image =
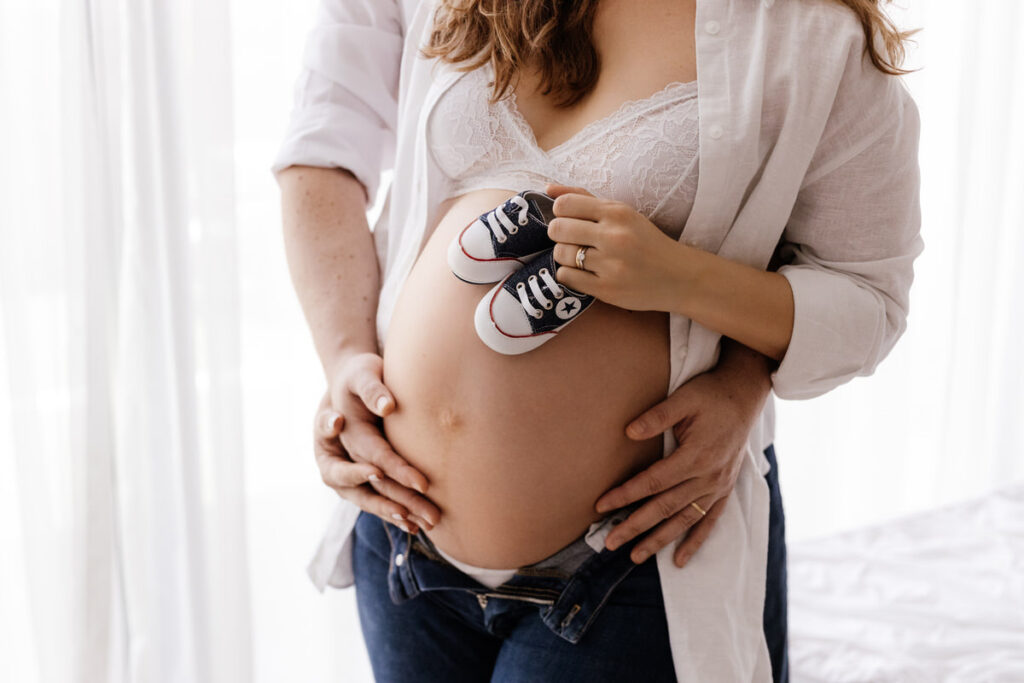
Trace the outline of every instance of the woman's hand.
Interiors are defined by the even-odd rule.
[[[547,195],[557,198],[552,208],[556,217],[548,224],[548,237],[556,242],[553,254],[555,261],[561,265],[556,271],[556,280],[575,290],[594,296],[602,301],[626,309],[672,311],[687,283],[680,282],[681,265],[687,257],[687,247],[669,236],[631,206],[622,202],[598,198],[582,188],[549,183],[546,188]],[[584,270],[576,268],[576,254],[580,246],[586,246]]]
[[[674,452],[600,497],[596,504],[597,511],[603,513],[645,498],[649,500],[613,529],[606,539],[606,547],[612,550],[649,529],[655,529],[633,548],[631,558],[639,563],[685,533],[685,539],[674,552],[675,565],[682,567],[704,542],[722,511],[738,476],[747,437],[770,390],[771,361],[761,354],[728,339],[723,339],[722,353],[716,368],[693,378],[632,422],[626,429],[628,437],[639,440],[648,439],[672,427],[678,446]],[[693,501],[705,511],[704,516],[692,505]]]
[[[382,359],[377,353],[363,352],[345,357],[330,374],[328,387],[318,409],[314,427],[314,451],[323,481],[340,495],[364,510],[414,533],[421,527],[431,529],[440,518],[440,509],[424,495],[428,485],[426,477],[410,465],[392,449],[381,430],[377,419],[395,410],[396,400],[382,382]]]
[[[731,260],[672,239],[628,204],[595,197],[582,188],[549,184],[545,191],[556,199],[553,206],[555,217],[548,224],[548,236],[555,241],[554,260],[560,264],[555,275],[557,282],[613,305],[630,310],[654,310],[681,314],[716,332],[736,340],[778,361],[784,357],[791,339],[795,306],[791,284],[785,276]],[[584,269],[576,268],[575,258],[580,246],[586,246]]]

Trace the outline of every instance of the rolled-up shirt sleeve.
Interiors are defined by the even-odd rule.
[[[391,167],[394,155],[399,77],[403,39],[403,29],[400,8],[395,0],[321,0],[314,25],[307,38],[302,60],[302,70],[295,84],[293,108],[285,136],[271,168],[274,174],[292,165],[348,169],[366,189],[368,206],[378,191],[382,171]]]
[[[805,399],[821,395],[857,376],[871,375],[906,329],[914,259],[921,253],[918,148],[920,124],[917,107],[902,83],[895,77],[867,72],[855,46],[851,49],[852,64],[838,90],[836,102],[779,244],[784,264],[778,270],[791,284],[795,309],[791,343],[772,378],[774,393],[782,399]]]

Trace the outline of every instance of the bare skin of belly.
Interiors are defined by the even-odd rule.
[[[495,207],[514,193],[503,190],[478,190],[446,201],[441,207],[440,220],[420,254],[396,302],[383,353],[383,380],[396,398],[397,409],[383,419],[384,433],[396,452],[425,474],[431,483],[427,495],[442,510],[441,520],[428,534],[433,543],[458,560],[486,568],[514,568],[537,562],[573,541],[602,516],[594,512],[594,503],[605,491],[662,457],[662,436],[638,442],[625,436],[625,425],[666,396],[669,376],[669,337],[667,312],[630,311],[597,301],[561,333],[533,351],[511,357],[494,352],[479,340],[473,324],[473,309],[492,285],[472,285],[456,279],[446,263],[446,248],[457,232],[480,214]]]

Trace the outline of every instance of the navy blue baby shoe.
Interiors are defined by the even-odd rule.
[[[541,252],[554,246],[554,242],[547,237],[547,225],[553,217],[553,198],[542,192],[531,190],[525,190],[508,199],[500,206],[481,215],[462,230],[450,243],[447,254],[448,264],[457,278],[472,284],[484,284],[496,282],[519,269],[528,261]]]
[[[483,296],[475,311],[474,322],[479,337],[488,346],[499,353],[511,355],[523,353],[539,347],[576,319],[594,300],[593,296],[576,291],[556,281],[555,274],[559,265],[554,259],[553,249],[548,249],[527,262],[522,268],[510,274]]]

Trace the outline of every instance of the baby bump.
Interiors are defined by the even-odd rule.
[[[478,338],[472,319],[477,303],[493,285],[471,285],[456,278],[447,265],[446,248],[457,232],[478,215],[500,204],[512,192],[485,189],[464,195],[447,205],[401,290],[390,322],[384,350],[384,381],[396,397],[397,409],[384,419],[384,432],[396,451],[426,475],[432,484],[427,495],[442,509],[441,520],[428,534],[433,542],[456,559],[483,567],[512,568],[539,561],[569,543],[600,517],[592,506],[601,493],[662,456],[662,437],[636,442],[624,436],[629,421],[665,396],[669,377],[668,314],[661,312],[634,312],[595,301],[587,311],[542,346],[521,355],[500,355]]]

